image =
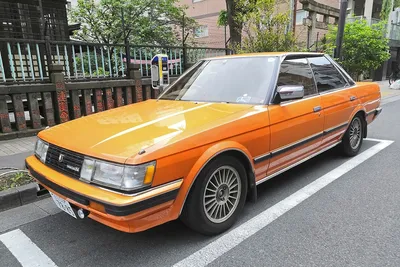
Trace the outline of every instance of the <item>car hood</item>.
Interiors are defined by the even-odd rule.
[[[246,112],[253,105],[217,103],[199,103],[183,101],[153,100],[146,101],[113,109],[70,121],[45,130],[39,133],[39,137],[52,144],[86,155],[107,160],[123,163],[130,157],[137,154],[142,149],[157,146],[162,147],[178,141],[196,133],[202,132],[221,123],[226,123],[226,117],[230,121],[235,119],[234,114]]]

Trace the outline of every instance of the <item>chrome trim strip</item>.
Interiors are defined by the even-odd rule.
[[[333,127],[326,130],[324,130],[324,135],[327,135],[338,130],[348,126],[348,122],[345,122],[341,124]]]
[[[176,180],[154,187],[148,189],[143,191],[131,194],[127,194],[120,192],[111,190],[111,189],[106,188],[92,184],[93,186],[109,192],[110,192],[124,196],[128,196],[133,197],[147,193],[160,188],[175,184],[177,184],[182,181],[183,181],[182,177],[181,179]],[[160,193],[162,194],[166,193],[170,191],[177,190],[175,189],[171,189],[171,190],[164,192]]]
[[[301,143],[305,143],[309,141],[311,141],[311,139],[314,139],[321,136],[323,133],[324,132],[319,132],[319,133],[312,135],[295,142],[285,146],[272,151],[271,153],[272,155],[275,154],[282,153],[283,150],[287,150],[292,147],[295,146],[299,145]]]
[[[259,163],[270,158],[272,157],[270,156],[272,156],[270,152],[265,154],[264,154],[253,159],[254,163],[255,164]]]
[[[270,175],[263,178],[256,182],[256,185],[258,185],[269,180],[278,175],[292,168],[297,166],[314,157],[317,156],[341,143],[342,142],[338,142],[321,150],[299,161],[289,166]]]
[[[323,132],[319,132],[319,133],[307,137],[295,142],[282,147],[275,150],[262,155],[258,156],[253,159],[253,162],[256,164],[273,157],[286,152],[299,146],[303,145],[316,139],[323,136]]]

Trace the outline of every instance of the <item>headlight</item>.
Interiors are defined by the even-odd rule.
[[[140,165],[134,166],[125,165],[110,163],[95,159],[85,158],[82,167],[80,176],[82,180],[120,190],[129,191],[146,187],[151,185],[155,170],[155,162],[152,162]]]
[[[35,146],[35,155],[39,158],[41,162],[45,163],[47,152],[49,145],[49,144],[40,139],[38,139]]]

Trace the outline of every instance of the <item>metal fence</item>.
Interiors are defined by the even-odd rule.
[[[0,39],[0,82],[4,83],[45,82],[49,80],[49,75],[48,66],[51,64],[59,64],[63,66],[65,76],[69,81],[96,79],[124,79],[127,74],[127,63],[132,63],[139,64],[142,76],[149,77],[151,68],[151,60],[153,56],[160,53],[167,54],[169,58],[170,76],[180,76],[185,69],[185,65],[194,63],[203,58],[219,56],[231,54],[230,50],[223,48],[191,47],[171,46],[166,47],[160,46],[147,46],[116,44],[86,43],[82,42],[39,40],[14,39],[12,40]]]
[[[391,40],[400,41],[400,25],[398,24],[391,24],[391,26],[389,34],[389,39]]]

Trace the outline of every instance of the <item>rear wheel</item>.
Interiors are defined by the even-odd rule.
[[[212,161],[203,169],[195,182],[186,202],[181,217],[182,221],[190,228],[203,234],[210,235],[218,234],[228,229],[234,224],[244,205],[247,193],[247,178],[245,169],[240,161],[233,157],[229,156],[222,156]]]
[[[343,137],[341,145],[342,147],[343,153],[347,156],[353,156],[357,155],[362,145],[364,133],[364,126],[363,121],[360,115],[356,115],[352,120],[349,127]]]

